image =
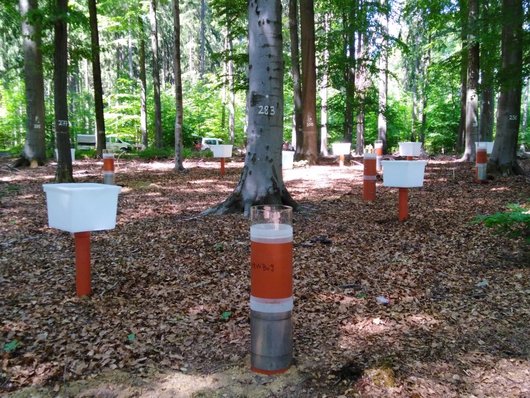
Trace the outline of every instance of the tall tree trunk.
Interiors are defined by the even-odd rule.
[[[177,171],[184,171],[182,151],[183,119],[183,104],[182,91],[181,68],[180,37],[180,19],[179,0],[173,0],[174,37],[174,50],[173,55],[175,86],[176,113],[174,134],[175,136],[175,165],[174,169]]]
[[[466,106],[467,100],[466,96],[467,80],[468,57],[466,49],[467,45],[467,1],[463,0],[459,0],[459,4],[461,25],[461,57],[460,78],[461,82],[460,89],[460,114],[459,125],[457,134],[456,147],[457,152],[461,152],[464,148],[466,124]]]
[[[488,169],[492,171],[497,171],[503,174],[508,175],[522,172],[516,161],[516,154],[520,119],[521,107],[523,52],[523,13],[522,0],[502,0],[502,30],[501,55],[502,63],[500,71],[500,93],[498,105],[495,142]]]
[[[327,110],[328,96],[329,66],[328,68],[329,60],[328,42],[327,37],[329,33],[329,14],[325,14],[323,20],[323,25],[326,44],[322,56],[322,71],[321,94],[321,119],[320,142],[320,154],[323,156],[328,156],[328,114]]]
[[[103,104],[103,92],[101,75],[100,56],[99,40],[97,18],[97,9],[96,0],[88,0],[91,40],[92,66],[94,86],[95,112],[97,135],[96,141],[97,143],[96,152],[98,157],[102,157],[103,150],[106,149],[104,111]]]
[[[481,90],[479,134],[478,141],[493,141],[494,114],[494,71],[497,63],[499,50],[497,44],[497,40],[491,40],[492,37],[500,39],[500,34],[497,38],[496,29],[489,23],[482,23],[482,28],[481,37],[484,37],[481,42],[480,51],[480,75],[481,73],[480,84]],[[496,19],[496,1],[488,0],[484,0],[480,2],[481,12],[481,20],[490,21]]]
[[[368,79],[366,65],[366,50],[367,52],[366,43],[367,39],[363,32],[359,32],[358,39],[356,60],[356,83],[358,94],[358,108],[356,128],[356,152],[358,155],[362,155],[364,151],[365,118],[365,110],[366,92],[368,88]]]
[[[354,25],[356,17],[356,13],[357,1],[354,1],[354,5],[349,8],[349,13],[343,15],[343,25],[345,33],[344,41],[344,51],[347,57],[344,74],[344,79],[346,88],[345,91],[344,129],[344,142],[351,143],[353,139],[353,127],[354,129],[353,115],[354,109],[356,84],[355,79],[355,69],[356,65],[355,56],[355,29]]]
[[[381,17],[381,24],[383,28],[383,38],[381,43],[382,53],[379,62],[378,109],[378,140],[382,141],[383,145],[383,151],[386,152],[387,144],[387,121],[386,114],[388,90],[388,61],[387,40],[389,19],[386,0],[380,0],[381,7],[384,11]]]
[[[523,111],[521,127],[522,132],[524,138],[524,134],[525,136],[528,125],[528,113],[530,89],[530,78],[527,77],[524,86],[525,87],[524,94],[523,107]]]
[[[35,13],[38,9],[38,0],[20,0],[19,3],[22,20],[22,30],[24,54],[24,68],[26,107],[27,118],[26,123],[27,127],[25,144],[22,156],[24,163],[43,165],[46,159],[45,146],[45,116],[44,85],[41,46],[41,27],[38,20],[28,18],[29,14]]]
[[[206,211],[205,214],[219,214],[244,211],[245,215],[249,215],[251,206],[257,204],[287,204],[296,208],[296,204],[287,191],[282,178],[281,159],[283,128],[283,77],[281,0],[248,0],[249,42],[249,90],[247,98],[248,120],[247,138],[248,142],[245,162],[239,182],[234,191],[224,202]]]
[[[54,23],[54,100],[55,130],[58,154],[58,159],[55,179],[58,182],[72,182],[73,178],[72,161],[70,149],[67,91],[67,61],[68,57],[67,38],[67,25],[66,21],[68,10],[68,0],[56,0],[56,9],[58,14]]]
[[[495,106],[494,101],[494,93],[493,88],[490,86],[482,88],[482,96],[480,118],[480,128],[479,141],[493,141],[494,114],[494,110]]]
[[[228,124],[229,128],[229,132],[230,142],[233,146],[235,138],[235,118],[236,100],[234,82],[235,78],[234,74],[233,47],[233,39],[230,33],[228,36],[228,43],[229,59],[227,67],[228,81],[228,94],[229,122]]]
[[[474,161],[475,157],[475,142],[478,137],[478,92],[479,70],[479,44],[477,40],[478,28],[478,0],[468,0],[468,59],[467,78],[466,101],[466,117],[465,140],[465,150],[461,160],[464,161]]]
[[[153,60],[152,70],[154,93],[154,111],[155,133],[155,148],[161,149],[163,145],[162,118],[160,86],[160,66],[158,42],[157,11],[157,0],[150,0],[150,11],[149,11],[151,35],[151,44]]]
[[[134,70],[133,55],[132,34],[130,28],[127,33],[128,54],[129,79],[130,77],[131,81],[134,77]]]
[[[147,107],[146,103],[147,95],[146,64],[145,47],[145,41],[144,32],[143,21],[141,16],[138,17],[139,29],[139,65],[140,69],[139,73],[140,83],[140,129],[142,144],[144,148],[148,148],[147,116]]]
[[[296,156],[300,156],[303,151],[303,122],[302,99],[301,87],[299,42],[298,29],[298,0],[289,0],[289,27],[291,46],[290,45],[291,57],[291,71],[293,82],[294,115],[293,120],[294,133],[292,137],[292,143],[295,148]]]
[[[316,110],[316,74],[315,51],[314,7],[313,0],[301,0],[300,6],[301,38],[302,70],[302,98],[303,120],[303,148],[302,157],[306,159],[310,165],[316,164],[318,157],[318,150]]]
[[[206,0],[201,0],[200,7],[200,38],[199,61],[199,75],[202,80],[204,77],[205,69],[206,37]]]

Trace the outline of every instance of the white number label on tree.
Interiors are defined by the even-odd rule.
[[[258,114],[263,115],[275,115],[275,108],[274,106],[264,105],[259,105],[258,108]]]

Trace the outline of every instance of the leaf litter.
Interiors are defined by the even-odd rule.
[[[269,377],[249,372],[249,221],[240,215],[201,217],[200,212],[228,197],[237,183],[243,162],[237,159],[227,163],[226,175],[221,178],[216,161],[186,161],[187,174],[174,173],[171,162],[118,161],[115,181],[122,186],[116,229],[91,233],[92,295],[84,299],[75,297],[75,261],[72,235],[47,227],[46,204],[42,184],[53,180],[54,166],[16,172],[3,167],[0,172],[0,250],[0,318],[2,357],[0,372],[0,391],[10,396],[209,397],[343,397],[529,396],[530,390],[529,296],[530,292],[529,249],[522,239],[511,239],[471,222],[475,216],[503,211],[507,203],[524,203],[530,196],[530,185],[523,177],[497,178],[480,185],[473,181],[473,166],[444,159],[430,159],[423,188],[409,190],[409,220],[400,223],[397,218],[397,190],[377,184],[377,200],[371,203],[362,201],[362,169],[358,162],[348,166],[327,165],[283,171],[287,187],[302,209],[294,215],[294,364],[285,375]],[[74,169],[77,182],[101,182],[101,163],[93,160],[75,161]]]

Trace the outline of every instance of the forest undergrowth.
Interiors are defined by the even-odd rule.
[[[0,334],[0,395],[11,397],[495,397],[530,397],[530,250],[523,238],[510,238],[473,221],[476,216],[504,211],[509,203],[526,204],[530,197],[529,177],[495,177],[482,184],[475,182],[473,165],[447,157],[428,160],[424,187],[409,190],[409,220],[398,222],[397,191],[378,182],[375,202],[362,201],[362,165],[354,160],[343,167],[332,164],[283,171],[287,187],[302,209],[294,215],[294,364],[287,373],[270,378],[249,371],[249,221],[241,215],[200,216],[201,212],[225,199],[236,186],[243,163],[237,159],[227,163],[225,177],[220,176],[219,163],[212,159],[185,161],[186,173],[174,173],[172,161],[119,160],[116,167],[116,183],[121,186],[116,229],[92,233],[92,296],[76,298],[74,244],[71,234],[47,227],[46,199],[41,184],[53,181],[55,163],[36,169],[11,169],[5,158],[0,165]],[[73,164],[76,182],[102,182],[101,161],[79,160]]]

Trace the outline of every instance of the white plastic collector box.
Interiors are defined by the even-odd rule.
[[[382,160],[383,174],[383,185],[389,187],[407,188],[418,187],[422,187],[423,185],[425,168],[428,162],[424,160],[398,160],[394,161],[388,160]]]
[[[117,205],[118,197],[121,187],[113,185],[94,183],[60,183],[56,184],[43,184],[43,188],[46,195],[49,227],[55,228],[72,233],[114,229],[116,224]]]

